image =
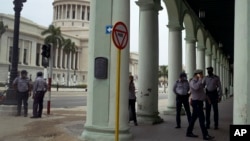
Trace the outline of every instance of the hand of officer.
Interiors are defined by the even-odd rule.
[[[218,99],[218,103],[221,102],[221,96],[219,96]]]

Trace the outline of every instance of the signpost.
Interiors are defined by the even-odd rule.
[[[115,137],[115,141],[118,141],[119,139],[119,118],[120,100],[120,70],[121,54],[121,50],[125,48],[127,46],[128,40],[128,31],[126,25],[122,22],[118,21],[114,26],[112,30],[112,39],[114,44],[117,48],[118,49],[117,58],[117,68],[116,85],[116,120]]]

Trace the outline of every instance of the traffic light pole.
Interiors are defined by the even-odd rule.
[[[51,100],[51,88],[52,80],[53,70],[52,72],[53,64],[53,46],[51,46],[50,49],[49,65],[49,69],[48,84],[48,95],[49,93],[47,104],[47,113],[49,116],[50,112]]]

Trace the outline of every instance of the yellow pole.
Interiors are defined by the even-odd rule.
[[[120,70],[121,54],[121,49],[118,49],[117,60],[117,69],[116,84],[116,122],[115,137],[115,141],[119,141],[119,118],[120,102]]]

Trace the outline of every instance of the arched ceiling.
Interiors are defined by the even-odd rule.
[[[205,12],[205,16],[204,17],[200,17],[200,19],[203,23],[205,26],[204,28],[209,31],[214,38],[214,39],[217,43],[221,43],[223,44],[222,49],[224,55],[226,56],[230,55],[230,63],[233,63],[234,47],[234,6],[235,0],[186,0],[187,2],[193,10],[197,15],[199,18],[199,11],[201,11]]]

